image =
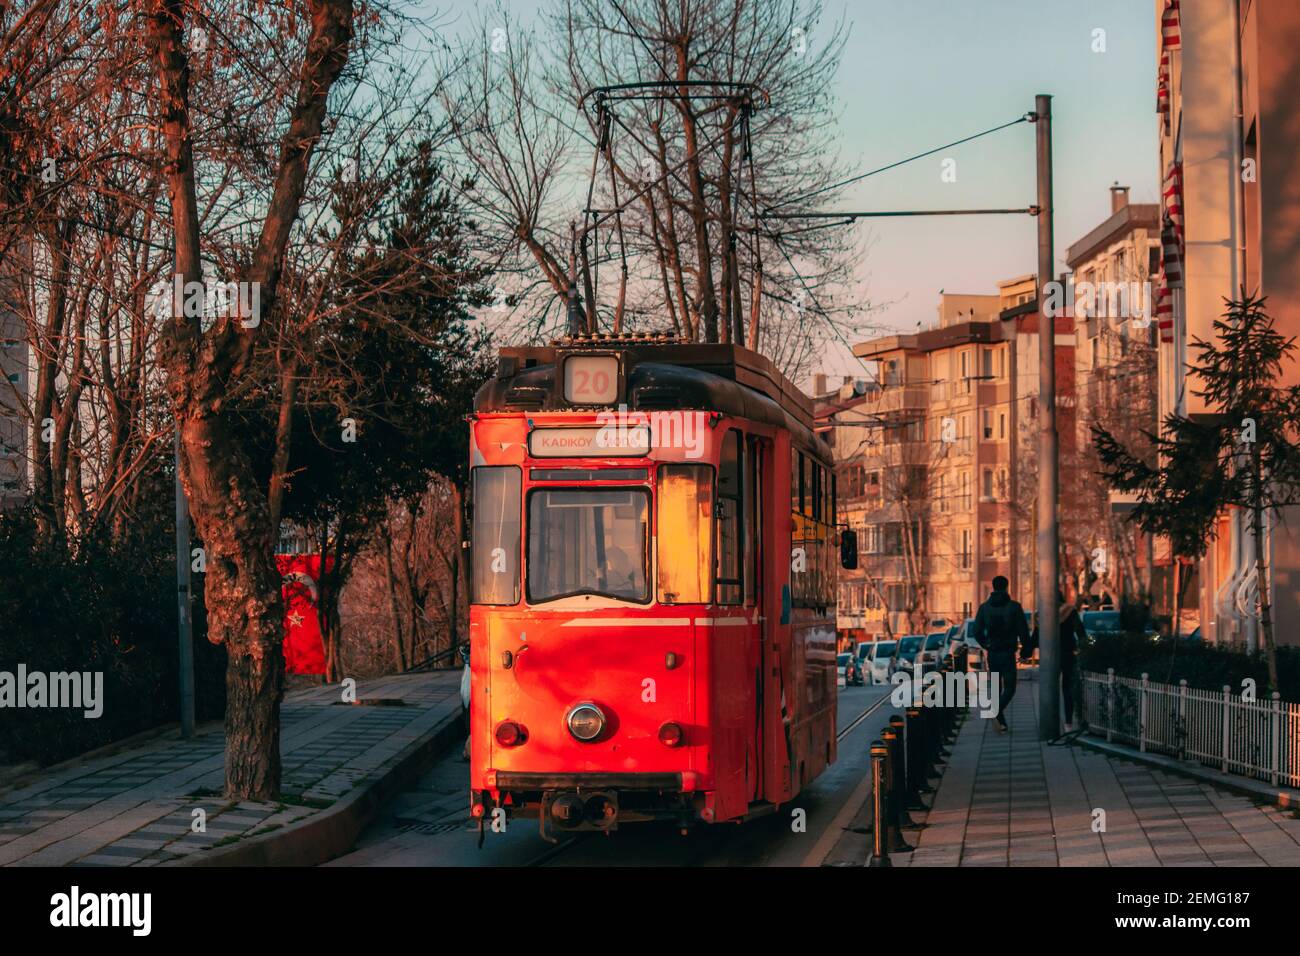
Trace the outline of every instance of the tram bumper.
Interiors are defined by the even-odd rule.
[[[694,772],[599,772],[569,773],[488,771],[486,782],[490,790],[474,792],[475,816],[482,816],[487,801],[505,807],[511,815],[539,816],[544,836],[550,826],[562,831],[613,830],[622,822],[694,818],[698,811],[697,776]]]

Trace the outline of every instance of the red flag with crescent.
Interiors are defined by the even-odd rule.
[[[323,642],[319,624],[318,609],[320,566],[320,555],[284,554],[276,556],[276,563],[282,579],[282,594],[284,607],[283,646],[287,674],[324,674],[326,670]]]

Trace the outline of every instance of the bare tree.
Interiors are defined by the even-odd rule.
[[[248,370],[257,335],[257,316],[224,315],[205,331],[198,316],[188,317],[178,308],[164,330],[161,348],[169,392],[180,432],[182,472],[192,515],[207,550],[205,597],[210,640],[225,645],[228,656],[226,723],[226,789],[228,796],[254,799],[274,797],[280,786],[279,711],[283,685],[280,579],[273,560],[276,533],[265,494],[256,481],[244,437],[233,427],[222,406]],[[353,34],[352,0],[308,0],[299,23],[293,9],[283,31],[295,40],[298,68],[284,77],[294,89],[253,253],[240,272],[241,280],[258,291],[262,313],[273,311],[285,252],[302,201],[311,154],[323,132],[328,95],[346,65]],[[180,0],[145,0],[140,11],[154,65],[154,87],[163,131],[176,282],[203,283],[199,200],[194,142],[193,69],[185,34],[194,9]]]
[[[770,208],[786,213],[827,205],[844,170],[834,158],[832,81],[844,39],[843,27],[823,25],[819,1],[745,0],[726,6],[658,0],[559,0],[546,10],[542,36],[521,29],[499,8],[485,15],[459,62],[467,65],[443,90],[462,156],[480,178],[479,213],[498,233],[502,257],[518,274],[515,294],[536,316],[533,335],[553,327],[576,273],[587,328],[671,330],[691,341],[735,341],[766,352],[796,378],[820,359],[827,341],[859,333],[861,309],[844,292],[862,250],[849,230],[811,230],[762,218]]]

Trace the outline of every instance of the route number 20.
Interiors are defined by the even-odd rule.
[[[567,360],[564,367],[565,397],[568,402],[584,404],[611,404],[617,397],[617,359],[612,356],[574,356]]]

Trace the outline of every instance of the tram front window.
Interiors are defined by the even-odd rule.
[[[529,498],[527,591],[530,602],[535,603],[581,594],[591,594],[638,602],[648,602],[648,493],[639,489],[546,489],[533,491]]]

